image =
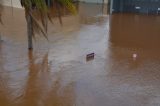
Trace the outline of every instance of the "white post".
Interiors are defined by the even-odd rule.
[[[111,0],[110,1],[110,14],[112,14],[113,10],[113,2],[115,1]]]

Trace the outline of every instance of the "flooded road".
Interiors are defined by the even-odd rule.
[[[49,24],[49,41],[46,41],[44,38],[37,35],[37,39],[34,43],[34,50],[29,52],[27,49],[27,44],[26,25],[23,11],[19,9],[13,9],[14,13],[12,14],[11,9],[7,7],[5,9],[3,19],[4,25],[0,26],[0,30],[3,40],[0,44],[0,106],[160,106],[160,51],[159,47],[160,43],[160,16],[149,16],[130,14],[116,14],[109,16],[102,12],[102,5],[82,4],[78,6],[79,16],[63,16],[63,26],[60,25],[57,20],[54,21],[54,25]],[[86,61],[86,55],[93,52],[95,53],[95,59],[91,61]],[[137,54],[137,58],[133,58],[132,54]]]

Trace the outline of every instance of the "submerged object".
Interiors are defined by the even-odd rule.
[[[137,54],[133,54],[133,58],[136,58],[137,56]]]
[[[86,60],[89,61],[94,59],[95,55],[95,53],[91,53],[86,55]]]
[[[137,58],[137,54],[134,53],[132,56],[134,60],[135,59]]]

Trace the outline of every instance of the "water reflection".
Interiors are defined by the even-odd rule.
[[[115,14],[111,16],[111,31],[110,29],[111,36],[111,42],[116,45],[129,48],[131,47],[134,49],[141,49],[141,48],[145,49],[156,50],[159,46],[159,36],[158,36],[160,32],[159,24],[158,20],[160,19],[160,16],[146,16],[142,15],[126,14]]]
[[[15,9],[17,15],[15,15],[17,19],[10,20],[8,12],[4,15],[6,24],[2,29],[6,38],[0,50],[0,105],[7,106],[120,106],[130,106],[131,103],[136,106],[143,105],[159,105],[160,93],[159,91],[160,87],[159,83],[160,81],[160,59],[158,46],[159,44],[159,16],[143,16],[131,14],[115,14],[108,19],[108,16],[100,15],[99,9],[99,5],[92,8],[92,4],[82,4],[82,7],[79,7],[79,16],[63,16],[63,27],[60,28],[59,23],[54,22],[54,26],[49,24],[49,42],[47,42],[42,38],[37,38],[34,51],[27,51],[27,47],[26,36],[21,36],[25,34],[25,23],[24,19],[20,19],[24,14],[18,10]],[[95,56],[94,60],[86,62],[86,54],[94,52]],[[134,53],[138,54],[136,60],[132,59]],[[99,17],[103,17],[102,21],[99,21]],[[20,26],[21,31],[17,30]],[[93,17],[93,21],[89,19]],[[18,25],[14,22],[19,22]],[[89,7],[93,9],[90,10]]]
[[[159,63],[160,57],[159,52],[160,52],[158,48],[160,43],[159,36],[156,36],[160,34],[159,27],[158,27],[160,23],[156,20],[160,18],[159,16],[147,16],[143,15],[127,14],[115,14],[110,17],[110,38],[111,46],[110,51],[112,63],[114,64],[114,67],[111,67],[112,72],[108,75],[111,76],[115,76],[115,80],[119,83],[123,83],[140,87],[145,86],[150,86],[154,87],[151,89],[153,89],[160,86],[156,85],[160,79],[156,76],[159,76],[160,74],[158,70],[160,69]],[[137,56],[136,60],[133,59],[133,54],[136,52]],[[123,81],[121,82],[117,81],[119,80]]]
[[[6,71],[4,67],[5,61],[5,59],[3,57],[3,48],[4,44],[3,46],[2,42],[0,42],[0,104],[6,106],[12,105],[12,99],[10,94],[11,92],[9,88],[8,79],[8,74],[4,73],[2,73]]]
[[[17,104],[21,106],[72,106],[73,104],[73,100],[72,94],[74,94],[73,85],[71,84],[66,85],[64,88],[60,88],[62,87],[61,82],[61,74],[57,75],[56,77],[50,73],[50,66],[48,63],[48,53],[43,57],[41,62],[36,62],[36,57],[32,51],[29,51],[28,55],[29,63],[29,71],[28,76],[24,89],[22,96],[19,98],[19,102]]]

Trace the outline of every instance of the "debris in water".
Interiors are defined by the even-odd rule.
[[[132,56],[134,60],[137,58],[137,54],[134,53]]]
[[[86,60],[89,61],[94,59],[95,53],[91,53],[86,55]]]

